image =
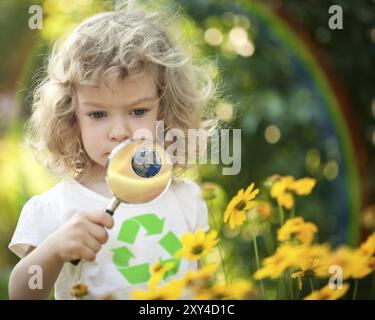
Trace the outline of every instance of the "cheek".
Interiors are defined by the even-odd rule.
[[[157,109],[155,109],[151,111],[148,117],[145,118],[145,120],[144,127],[154,132],[156,128],[157,116]]]
[[[96,150],[105,137],[105,130],[99,125],[94,125],[83,122],[81,126],[81,132],[82,140],[87,152],[90,154],[90,150]]]

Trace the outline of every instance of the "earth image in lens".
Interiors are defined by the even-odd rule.
[[[145,178],[149,178],[154,176],[160,171],[161,167],[161,158],[158,152],[155,151],[148,148],[139,148],[135,153],[132,158],[132,167],[135,173],[139,176]]]

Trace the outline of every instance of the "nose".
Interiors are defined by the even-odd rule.
[[[116,142],[120,142],[130,137],[130,131],[128,127],[126,125],[124,119],[119,118],[113,120],[109,131],[109,137],[111,141]]]

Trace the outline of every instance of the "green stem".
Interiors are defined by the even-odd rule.
[[[289,284],[289,287],[291,296],[291,300],[295,300],[294,293],[293,282],[290,276],[291,272],[288,272],[287,274],[288,278],[287,280]]]
[[[269,222],[266,222],[267,226],[266,227],[265,241],[267,250],[267,252],[269,256],[273,254],[275,250],[274,247],[274,243],[273,238],[271,232],[271,226]]]
[[[314,286],[312,277],[309,277],[309,282],[310,284],[311,294],[314,290]]]
[[[256,262],[257,270],[261,269],[260,268],[260,264],[259,253],[257,243],[256,235],[253,232],[253,239],[254,247]],[[263,298],[265,299],[265,295],[264,286],[263,280],[260,280],[261,290]]]
[[[358,291],[359,280],[357,279],[355,279],[354,286],[353,295],[352,300],[356,300]]]
[[[298,279],[296,282],[297,290],[294,291],[295,294],[295,298],[296,300],[300,300],[300,293],[301,293],[298,286]]]
[[[220,242],[217,245],[220,258],[224,275],[225,283],[227,285],[228,285],[228,281],[227,272],[222,253],[220,247],[221,247]],[[211,199],[208,202],[208,206],[209,212],[212,218],[214,225],[214,227],[217,231],[219,234],[218,226],[216,222],[214,210],[213,211],[214,206]]]
[[[282,280],[282,284],[283,294],[285,300],[288,300],[288,293],[287,295],[288,287],[287,281],[288,274],[286,270],[283,274]]]
[[[293,207],[290,214],[290,218],[294,218],[295,216],[295,207]]]
[[[284,223],[284,212],[282,207],[279,203],[278,205],[280,220],[280,225],[281,227]]]
[[[278,295],[278,299],[281,300],[282,300],[283,297],[282,292],[283,279],[280,277],[278,280],[277,287]]]

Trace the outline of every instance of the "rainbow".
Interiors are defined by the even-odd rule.
[[[342,199],[346,197],[348,204],[347,242],[353,245],[357,244],[359,237],[359,215],[363,200],[363,192],[361,182],[361,177],[364,173],[364,161],[356,150],[364,150],[357,126],[350,119],[355,118],[351,112],[351,108],[338,85],[338,82],[328,65],[324,65],[324,60],[314,46],[312,41],[304,34],[299,30],[303,29],[285,12],[279,9],[275,10],[258,1],[252,1],[249,7],[250,14],[255,16],[263,22],[273,35],[277,36],[283,43],[299,60],[309,74],[313,83],[321,94],[328,113],[329,119],[335,129],[335,133],[338,139],[339,145],[343,158],[343,172],[345,179],[345,194]]]

